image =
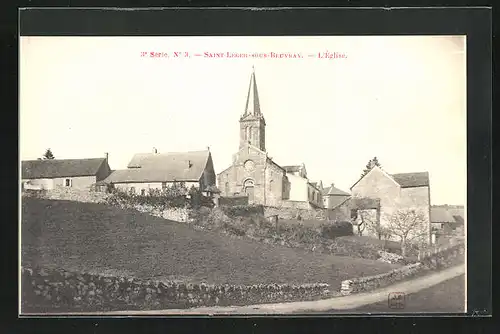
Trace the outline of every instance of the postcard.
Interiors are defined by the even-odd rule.
[[[466,35],[352,36],[20,36],[20,45],[20,277],[20,315],[66,315],[320,314],[466,313],[467,159],[466,95]]]

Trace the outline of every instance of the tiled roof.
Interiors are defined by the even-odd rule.
[[[323,187],[322,194],[323,195],[327,195],[330,189],[330,187]]]
[[[302,166],[298,165],[292,165],[288,166],[284,166],[281,168],[285,169],[286,172],[291,172],[289,173],[298,172],[301,170]]]
[[[408,173],[392,174],[393,179],[403,188],[429,186],[429,172],[417,172],[415,173]]]
[[[463,224],[464,224],[464,220],[463,216],[457,215],[453,215],[453,219],[454,218],[456,223]]]
[[[323,196],[330,196],[328,195],[337,196],[350,196],[350,194],[333,186],[331,186],[323,188],[323,193],[322,191]]]
[[[56,178],[63,177],[91,176],[96,175],[101,165],[105,162],[106,158],[94,158],[90,159],[58,159],[36,160],[32,160],[22,161],[21,168],[22,179]]]
[[[106,183],[132,183],[153,182],[194,181],[198,181],[202,176],[197,177],[193,175],[187,175],[191,173],[187,173],[183,174],[176,171],[165,169],[148,169],[138,168],[136,169],[131,169],[117,170],[110,174],[104,181]]]
[[[431,222],[436,223],[455,223],[456,221],[452,215],[445,208],[439,207],[432,207],[431,210]]]
[[[333,186],[331,186],[328,191],[327,195],[335,195],[350,196],[350,194],[337,188]]]
[[[196,151],[192,152],[166,153],[162,154],[153,153],[137,154],[136,153],[128,165],[129,169],[123,170],[118,170],[112,173],[105,181],[115,183],[138,182],[160,182],[183,181],[198,181],[201,177],[204,171],[210,156],[210,151]]]
[[[286,169],[285,168],[281,166],[273,160],[272,159],[268,157],[267,160],[270,163],[282,170],[286,172]]]

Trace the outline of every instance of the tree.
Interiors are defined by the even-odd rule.
[[[42,158],[44,160],[48,160],[55,159],[55,158],[51,150],[49,149],[51,148],[48,148]]]
[[[372,158],[374,159],[370,159],[366,166],[361,175],[361,177],[365,176],[368,172],[376,166],[378,167],[382,167],[381,166],[377,158],[377,157]]]
[[[401,256],[406,256],[406,251],[407,247],[410,243],[421,242],[423,238],[427,236],[428,232],[428,224],[423,212],[412,209],[400,209],[390,216],[388,224],[386,228],[388,233],[393,236],[398,237],[401,247]]]

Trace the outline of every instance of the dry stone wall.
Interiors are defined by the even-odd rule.
[[[430,252],[423,256],[418,262],[407,265],[382,274],[372,276],[355,278],[343,281],[341,285],[341,293],[344,295],[360,292],[364,292],[393,284],[399,281],[419,275],[428,271],[441,269],[464,263],[465,259],[465,248],[464,244],[458,244],[439,251],[434,253]]]
[[[264,214],[266,217],[278,215],[278,219],[284,219],[288,220],[292,219],[296,219],[298,215],[305,220],[327,220],[327,214],[326,209],[305,209],[289,207],[264,207]]]
[[[83,202],[92,203],[103,203],[109,195],[108,193],[88,190],[73,189],[73,188],[58,187],[50,190],[27,190],[22,193],[22,196],[36,197],[55,200],[63,200]]]
[[[171,281],[148,281],[127,277],[106,276],[84,273],[71,272],[60,269],[32,268],[23,267],[22,272],[21,299],[23,313],[36,312],[37,309],[47,309],[53,312],[80,312],[130,310],[146,310],[176,308],[186,308],[206,306],[233,306],[266,303],[317,299],[326,296],[329,292],[327,283],[318,283],[298,285],[280,284],[233,285],[195,284]]]

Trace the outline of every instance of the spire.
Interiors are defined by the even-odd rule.
[[[260,106],[256,81],[255,74],[255,69],[253,65],[252,67],[252,71],[247,98],[244,116],[249,115],[261,115]]]

